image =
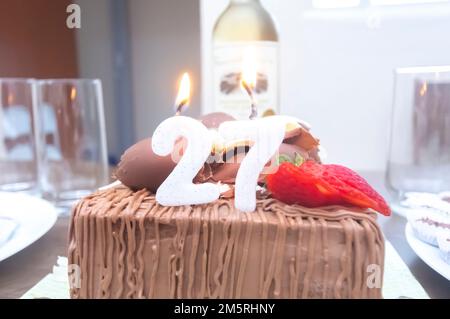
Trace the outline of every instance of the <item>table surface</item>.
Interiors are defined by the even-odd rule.
[[[56,262],[58,256],[66,256],[68,227],[69,221],[68,217],[60,217],[52,229],[40,239],[31,245],[15,255],[1,262],[0,263],[0,298],[19,298],[46,275],[51,272],[53,266]],[[405,239],[404,230],[406,222],[404,218],[394,214],[394,215],[388,218],[381,216],[379,222],[386,238],[390,241],[403,260],[408,266],[413,274],[424,288],[431,298],[450,298],[450,282],[437,273],[422,261],[413,251],[409,246]],[[385,196],[389,198],[383,182],[383,174],[379,172],[362,172],[361,174],[379,191]]]

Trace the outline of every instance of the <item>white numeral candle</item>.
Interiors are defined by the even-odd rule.
[[[248,140],[253,141],[253,145],[248,153],[241,163],[235,181],[235,207],[240,210],[246,212],[254,211],[256,207],[256,190],[258,178],[265,165],[277,151],[284,138],[286,123],[290,120],[285,117],[279,116],[272,116],[255,120],[235,121],[231,121],[222,123],[219,128],[219,133],[225,140],[229,142],[237,140]]]
[[[208,203],[218,199],[220,195],[220,186],[212,183],[196,184],[192,182],[194,178],[202,167],[210,154],[212,147],[212,136],[204,125],[200,122],[189,117],[181,116],[176,116],[167,119],[160,124],[155,131],[152,140],[152,147],[155,154],[162,156],[167,156],[173,152],[175,141],[182,136],[187,140],[187,146],[182,157],[175,168],[163,183],[161,184],[156,193],[156,201],[160,204],[166,206],[177,206]],[[173,155],[173,160],[177,157]]]

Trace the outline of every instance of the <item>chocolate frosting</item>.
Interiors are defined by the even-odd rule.
[[[235,209],[232,200],[218,200],[210,204],[175,207],[164,207],[159,205],[152,194],[145,190],[134,192],[124,186],[97,192],[80,201],[73,210],[69,232],[69,264],[78,265],[81,277],[79,285],[70,287],[71,298],[381,298],[381,287],[371,288],[367,283],[373,273],[368,270],[369,265],[379,265],[382,283],[384,260],[384,241],[374,213],[336,206],[311,209],[296,205],[287,205],[274,199],[258,199],[255,212],[243,214]]]
[[[145,188],[155,193],[159,186],[166,178],[176,165],[171,156],[161,157],[153,153],[151,146],[151,139],[149,138],[137,143],[128,149],[122,156],[116,172],[116,177],[125,185],[134,190]],[[209,181],[233,184],[242,159],[249,147],[244,147],[236,145],[224,151],[228,154],[212,154],[212,156],[217,156],[223,160],[219,163],[206,163],[193,182],[201,183]],[[280,146],[279,153],[288,155],[294,157],[295,153],[299,154],[306,160],[310,159],[319,162],[318,149],[319,141],[313,137],[306,127],[301,126],[286,132],[284,143]],[[210,129],[217,129],[222,122],[229,121],[235,120],[232,116],[221,112],[202,115],[199,119],[204,125]],[[184,144],[180,140],[175,148],[181,155]],[[264,176],[260,175],[260,182],[264,181]],[[230,151],[233,156],[228,156]]]

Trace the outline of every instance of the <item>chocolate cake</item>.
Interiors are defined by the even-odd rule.
[[[70,230],[69,255],[70,262],[81,267],[81,287],[71,289],[71,298],[381,298],[381,288],[369,288],[367,284],[369,264],[383,265],[384,253],[384,244],[382,235],[373,214],[336,206],[316,209],[284,204],[274,199],[258,199],[256,212],[244,213],[235,210],[231,201],[224,199],[205,205],[178,207],[163,207],[156,203],[153,195],[145,190],[135,192],[125,187],[117,187],[95,193],[82,201],[75,209]]]
[[[263,175],[258,192],[256,208],[253,212],[241,212],[233,206],[233,184],[238,165],[234,163],[206,164],[195,178],[196,182],[213,181],[229,186],[219,199],[211,203],[199,205],[162,206],[155,199],[155,191],[174,166],[151,152],[150,138],[131,147],[123,156],[117,172],[119,184],[96,192],[80,201],[73,210],[69,234],[69,263],[80,266],[80,284],[71,286],[71,298],[380,298],[384,261],[384,239],[376,220],[376,213],[373,209],[344,204],[313,207],[306,207],[300,203],[288,204],[277,199],[265,187]],[[280,149],[285,156],[298,155],[319,165],[318,142],[309,132],[309,128],[301,125],[288,133]],[[219,118],[208,116],[212,129],[221,123]],[[373,284],[374,266],[378,269],[378,283]],[[239,151],[234,150],[233,156],[239,156]]]

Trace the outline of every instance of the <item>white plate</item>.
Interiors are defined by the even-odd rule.
[[[450,265],[448,264],[441,258],[439,248],[433,246],[421,241],[415,236],[411,226],[408,222],[405,229],[405,233],[407,241],[410,246],[419,257],[429,266],[448,280],[450,280]]]
[[[15,193],[0,192],[0,216],[12,218],[19,224],[16,230],[10,239],[5,243],[0,246],[0,261],[5,259],[20,251],[34,242],[47,232],[54,224],[57,218],[57,214],[54,206],[49,202],[39,198],[28,195]]]

